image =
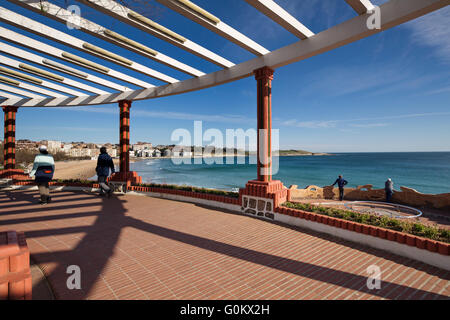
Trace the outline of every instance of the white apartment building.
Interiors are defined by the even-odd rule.
[[[112,157],[113,157],[113,158],[118,156],[117,151],[117,149],[109,148],[111,149],[107,149],[107,153]]]
[[[71,144],[64,144],[62,150],[63,152],[68,153],[69,153],[69,149],[70,151],[73,147],[73,145]]]
[[[51,152],[57,152],[61,151],[61,145],[62,145],[61,141],[53,141],[49,140],[48,142],[47,140],[47,147],[50,153]]]
[[[143,143],[141,144],[134,144],[132,147],[133,151],[144,150],[148,150],[152,149],[152,144],[150,143]]]

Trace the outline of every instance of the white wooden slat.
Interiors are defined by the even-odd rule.
[[[218,21],[217,23],[212,22],[207,18],[200,14],[195,11],[191,10],[180,2],[175,0],[157,0],[157,1],[171,9],[194,21],[204,27],[216,33],[230,41],[253,53],[254,54],[260,56],[264,55],[271,52],[265,48],[243,34],[222,21]]]
[[[13,3],[20,5],[25,8],[33,11],[60,22],[65,23],[69,22],[75,27],[89,34],[111,43],[149,58],[164,64],[168,66],[188,74],[197,77],[205,75],[205,73],[179,61],[145,46],[139,43],[136,45],[133,44],[136,42],[119,33],[113,32],[104,27],[81,16],[76,19],[72,19],[71,12],[47,1],[42,1],[42,4],[38,1],[33,2],[17,0],[7,0]],[[41,4],[47,9],[45,11],[41,10]],[[155,54],[148,53],[154,51]],[[116,36],[110,36],[116,34]]]
[[[305,39],[313,36],[315,34],[275,2],[271,0],[244,0],[248,3],[277,23],[296,36],[301,39]]]
[[[58,58],[90,69],[96,71],[96,69],[66,58],[63,55],[65,51],[42,42],[20,34],[18,33],[2,27],[0,27],[0,38],[4,40],[12,42],[17,44]],[[138,86],[144,88],[154,87],[154,85],[136,78],[127,75],[123,73],[110,68],[108,67],[109,71],[104,73],[104,74],[112,77]],[[93,82],[100,82],[100,84],[116,89],[116,85],[111,82],[98,80]],[[123,90],[118,91],[130,91],[126,89],[127,87],[122,86]],[[96,77],[96,80],[101,78]]]
[[[78,0],[78,1],[91,7],[111,17],[121,21],[137,28],[187,51],[224,68],[229,68],[235,65],[234,63],[216,54],[209,50],[186,38],[184,41],[178,41],[166,33],[162,32],[155,28],[150,27],[148,24],[130,17],[135,12],[128,8],[113,0]]]
[[[117,55],[117,58],[112,58],[111,55],[115,55],[115,53],[110,52],[91,44],[87,42],[55,29],[16,13],[3,7],[0,7],[0,21],[7,23],[38,35],[46,39],[55,41],[76,49],[109,61],[129,69],[160,80],[165,82],[172,83],[178,82],[178,80],[147,67],[138,63]],[[105,52],[101,52],[91,49],[93,48],[97,48]]]

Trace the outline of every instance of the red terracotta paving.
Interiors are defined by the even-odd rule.
[[[262,220],[188,203],[138,196],[115,196],[109,200],[85,192],[54,192],[53,203],[46,206],[37,205],[38,195],[37,190],[0,191],[0,231],[10,230],[25,231],[32,258],[44,271],[57,299],[450,299],[450,272],[405,258],[310,231],[267,222]],[[373,263],[382,269],[381,290],[369,290],[366,285],[367,277],[366,268]],[[81,269],[81,290],[69,290],[66,285],[68,275],[65,271],[69,265],[78,265]]]

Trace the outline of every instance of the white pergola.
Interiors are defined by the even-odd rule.
[[[206,48],[189,39],[130,9],[113,0],[77,0],[81,3],[109,16],[193,54],[220,67],[219,71],[207,74],[196,68],[141,43],[131,34],[124,34],[119,30],[111,30],[84,17],[73,19],[72,13],[48,0],[7,0],[48,18],[65,24],[69,21],[82,31],[114,45],[128,50],[189,75],[189,79],[182,81],[135,61],[78,38],[68,29],[63,32],[0,6],[0,20],[4,23],[34,34],[42,38],[43,42],[0,26],[0,105],[27,107],[85,106],[113,103],[123,100],[136,101],[174,95],[215,86],[251,76],[255,70],[265,67],[275,69],[323,53],[383,31],[447,6],[450,0],[391,0],[380,6],[381,29],[369,29],[366,22],[376,7],[368,0],[335,0],[345,2],[355,10],[357,16],[331,28],[316,34],[272,0],[244,0],[249,4],[297,37],[298,41],[274,51],[270,51],[232,27],[233,21],[224,21],[188,0],[156,0],[161,4],[248,51],[255,57],[238,65],[213,52],[214,48]],[[119,70],[127,69],[161,81],[167,84],[157,86],[110,67],[111,63],[120,66]],[[109,67],[79,56],[78,51],[110,62]],[[51,40],[69,48],[65,50],[51,45]],[[29,51],[30,49],[54,57],[49,59]],[[115,79],[131,84],[135,90],[114,81]],[[24,63],[9,56],[28,61],[34,65]],[[8,42],[23,47],[12,46]]]

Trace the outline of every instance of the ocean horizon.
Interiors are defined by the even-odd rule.
[[[331,185],[341,173],[348,182],[348,187],[355,187],[362,185],[372,184],[374,188],[384,188],[384,183],[389,177],[393,180],[395,189],[400,191],[400,186],[412,188],[419,192],[435,194],[450,193],[450,152],[442,151],[433,152],[369,152],[333,153],[323,156],[279,156],[279,171],[273,175],[273,179],[282,181],[285,186],[296,185],[300,188],[304,188],[310,185],[316,185],[320,187]],[[186,185],[227,190],[233,190],[244,187],[247,181],[256,179],[256,171],[255,156],[245,157],[245,164],[237,164],[237,158],[234,159],[234,164],[226,164],[226,160],[223,156],[223,164],[207,164],[204,159],[202,164],[195,164],[193,159],[187,164],[174,164],[171,159],[163,159],[151,158],[140,160],[130,164],[132,170],[137,172],[143,179],[143,183],[171,184]]]

